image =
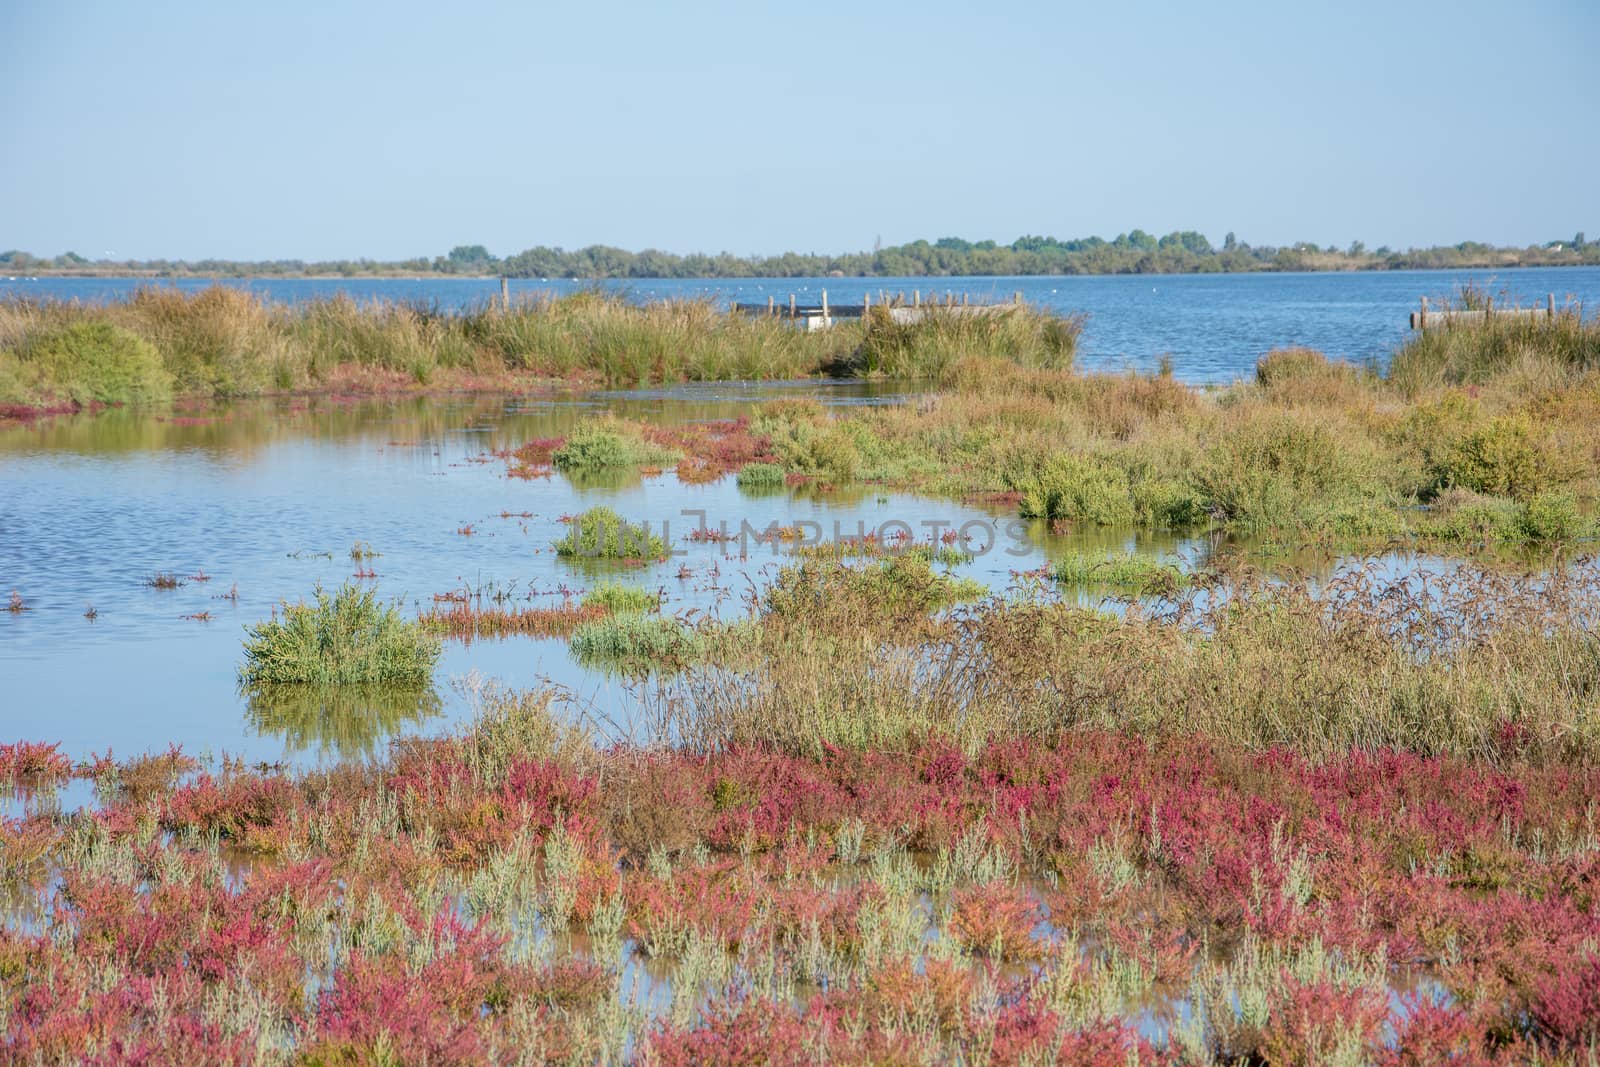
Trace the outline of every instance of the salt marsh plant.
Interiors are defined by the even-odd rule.
[[[583,606],[599,608],[612,613],[637,613],[655,611],[660,605],[661,595],[659,591],[622,583],[621,582],[602,582],[585,592],[582,600]]]
[[[635,525],[622,518],[609,507],[597,506],[572,517],[568,523],[567,535],[553,545],[559,556],[572,561],[591,560],[653,560],[665,558],[668,549],[662,538],[650,531],[648,525]]]
[[[283,604],[271,620],[248,628],[240,680],[248,688],[291,683],[322,685],[399,684],[421,686],[428,683],[441,648],[419,623],[405,620],[393,606],[378,603],[375,591],[345,584],[331,595],[319,586],[311,603]]]
[[[1178,565],[1135,554],[1121,553],[1094,555],[1073,551],[1058,558],[1050,568],[1051,577],[1060,584],[1076,587],[1101,587],[1143,595],[1151,595],[1174,592],[1189,584],[1189,575]]]
[[[738,472],[736,479],[737,484],[740,489],[752,491],[776,489],[783,487],[786,475],[782,467],[776,464],[766,463],[754,463],[746,466]]]
[[[674,457],[674,453],[644,440],[622,423],[611,419],[579,425],[552,454],[551,461],[555,468],[564,472],[583,472],[632,467],[657,466],[670,462]]]
[[[72,321],[26,333],[13,350],[0,343],[0,382],[12,395],[0,399],[23,404],[45,400],[64,400],[78,404],[147,404],[165,401],[172,395],[173,381],[156,349],[141,337],[121,327],[102,321]]]
[[[611,615],[577,626],[570,639],[570,649],[578,662],[598,666],[612,665],[625,668],[676,668],[696,657],[701,647],[701,637],[690,627],[675,618],[633,612]]]

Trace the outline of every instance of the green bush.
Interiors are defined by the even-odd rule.
[[[1443,456],[1440,474],[1445,484],[1491,495],[1508,496],[1520,501],[1529,499],[1553,477],[1555,458],[1549,445],[1537,435],[1532,421],[1525,415],[1500,416],[1456,441]]]
[[[578,427],[552,455],[552,466],[565,472],[579,472],[631,467],[668,462],[672,457],[672,453],[625,434],[610,425],[590,423]]]
[[[646,525],[636,526],[623,519],[608,507],[600,506],[588,510],[571,519],[566,536],[554,544],[559,556],[569,559],[660,559],[666,557],[667,549],[663,539],[651,533]]]
[[[1035,476],[1017,485],[1023,495],[1019,508],[1023,517],[1101,525],[1130,525],[1135,517],[1134,503],[1126,473],[1119,467],[1099,457],[1068,454],[1060,454],[1050,458]]]
[[[1576,501],[1571,494],[1563,492],[1538,492],[1518,507],[1515,528],[1522,539],[1532,541],[1566,541],[1584,535],[1587,525],[1580,516]]]
[[[49,392],[82,403],[130,404],[153,403],[170,399],[173,379],[164,367],[159,353],[137,335],[108,323],[90,320],[76,322],[32,341],[24,354],[41,380],[39,385]]]
[[[1313,418],[1268,410],[1255,413],[1232,424],[1211,444],[1196,470],[1197,483],[1216,509],[1234,526],[1251,529],[1323,527],[1331,512],[1357,510],[1369,513],[1383,491],[1375,460],[1359,439],[1343,439]]]
[[[1053,579],[1061,584],[1076,587],[1104,587],[1148,595],[1173,592],[1187,585],[1190,577],[1176,564],[1143,556],[1123,553],[1092,555],[1079,552],[1071,552],[1057,560],[1051,571]]]
[[[612,582],[603,582],[586,592],[582,599],[583,605],[602,607],[613,613],[641,613],[655,610],[660,605],[660,597],[658,592],[635,586]]]
[[[580,625],[573,633],[569,643],[570,650],[580,663],[632,667],[659,666],[667,667],[680,666],[697,656],[701,646],[699,635],[678,620],[657,615],[631,613],[615,615]]]
[[[1168,479],[1153,479],[1136,483],[1132,488],[1135,516],[1139,524],[1163,529],[1186,530],[1206,524],[1210,518],[1206,497],[1187,482]]]
[[[283,683],[349,684],[398,683],[421,686],[429,681],[441,647],[417,622],[404,620],[393,607],[376,603],[375,592],[346,584],[331,596],[319,586],[313,604],[283,604],[281,615],[248,629],[241,680],[248,688]]]
[[[746,466],[739,471],[736,478],[736,483],[740,489],[761,489],[778,488],[785,484],[785,470],[778,465],[765,463],[754,463]]]

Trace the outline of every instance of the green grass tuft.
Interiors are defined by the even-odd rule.
[[[417,622],[404,620],[392,606],[378,604],[375,592],[347,584],[331,595],[320,587],[315,591],[315,603],[285,604],[279,616],[248,629],[240,680],[248,687],[288,683],[304,683],[341,685],[388,683],[423,685],[429,681],[441,647]]]
[[[667,548],[662,538],[650,532],[647,526],[630,524],[608,507],[598,506],[571,518],[566,536],[553,546],[561,557],[568,560],[599,559],[630,560],[663,559],[667,553]]]
[[[616,614],[648,612],[656,610],[660,604],[660,594],[656,591],[616,582],[602,582],[586,592],[582,599],[583,606],[601,607]]]

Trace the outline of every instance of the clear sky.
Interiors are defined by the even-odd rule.
[[[1593,0],[1196,3],[760,3],[308,2],[0,0],[0,248],[101,257],[400,258],[478,242],[503,255],[539,244],[717,252],[848,251],[948,235],[1009,241],[1024,233],[1076,236],[1189,229],[1261,243],[1429,245],[1470,239],[1519,244],[1600,232],[1600,4]]]

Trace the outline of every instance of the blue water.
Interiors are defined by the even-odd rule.
[[[1383,362],[1406,337],[1408,316],[1421,298],[1442,299],[1469,282],[1496,294],[1497,302],[1542,303],[1548,295],[1592,309],[1600,307],[1600,267],[1496,270],[1279,274],[977,278],[646,279],[603,283],[638,300],[703,297],[719,301],[764,303],[770,295],[785,305],[792,292],[801,304],[817,304],[824,289],[834,303],[860,303],[864,293],[953,294],[977,300],[1009,299],[1015,291],[1036,305],[1089,316],[1078,361],[1088,369],[1150,368],[1169,355],[1179,378],[1196,383],[1228,382],[1250,374],[1259,356],[1276,347],[1302,344],[1346,360]],[[470,306],[499,296],[499,283],[492,279],[430,279],[238,280],[226,282],[288,303],[343,293],[359,300],[424,300],[448,307]],[[213,283],[202,280],[154,283],[137,279],[83,278],[0,279],[0,292],[99,301],[124,296],[142,284],[165,284],[192,291]],[[570,292],[589,284],[574,280],[512,280],[513,293]]]

